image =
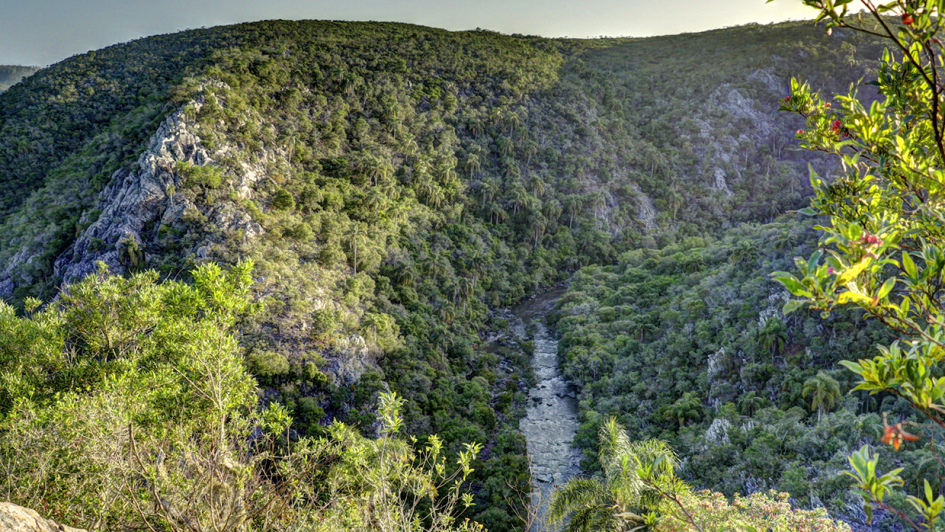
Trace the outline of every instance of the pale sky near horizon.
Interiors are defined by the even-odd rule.
[[[186,29],[271,19],[308,19],[398,21],[455,30],[482,28],[508,33],[518,33],[550,37],[647,36],[695,32],[755,22],[764,23],[812,18],[815,12],[801,4],[801,0],[779,0],[768,5],[763,0],[479,0],[293,0],[133,0],[0,0],[0,64],[47,66],[73,55],[150,35],[175,32]]]

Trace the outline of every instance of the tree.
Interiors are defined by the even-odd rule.
[[[406,440],[399,436],[404,424],[401,414],[403,400],[392,393],[382,393],[379,398],[380,436],[377,440],[364,439],[354,428],[338,423],[329,428],[334,446],[323,454],[332,458],[334,465],[329,472],[325,500],[329,501],[325,509],[311,516],[315,531],[356,531],[409,532],[420,529],[431,532],[484,532],[481,526],[469,520],[459,521],[456,514],[472,505],[472,496],[460,489],[474,469],[470,466],[481,449],[481,444],[465,444],[456,461],[458,467],[451,472],[447,466],[446,450],[441,439],[434,435],[430,436],[424,448],[418,451]]]
[[[702,491],[695,493],[683,493],[678,497],[680,506],[666,504],[656,529],[661,532],[693,532],[698,530],[718,532],[851,532],[848,524],[828,519],[826,509],[806,510],[794,510],[788,500],[790,494],[771,491],[767,493],[758,492],[746,497],[737,494],[731,502],[721,493]],[[684,508],[689,514],[681,513]]]
[[[351,227],[348,235],[350,239],[353,254],[352,259],[352,264],[355,275],[357,273],[358,269],[358,261],[357,257],[358,253],[358,246],[359,242],[365,242],[367,239],[366,231],[367,229],[366,224],[359,222],[354,222]]]
[[[367,193],[364,199],[365,206],[373,210],[375,215],[375,220],[378,220],[379,212],[387,203],[387,196],[377,187],[372,187]]]
[[[828,519],[824,509],[809,511],[792,509],[786,493],[756,493],[749,497],[736,496],[731,504],[723,494],[706,491],[696,493],[674,475],[677,460],[671,448],[664,442],[656,440],[633,442],[613,417],[601,426],[599,458],[604,474],[603,478],[583,478],[573,479],[553,492],[549,508],[549,520],[554,524],[569,520],[563,527],[566,532],[605,530],[623,532],[650,530],[670,532],[757,532],[768,530],[775,532],[850,532],[850,526]]]
[[[466,159],[465,168],[471,179],[478,172],[481,168],[481,159],[478,153],[470,153]]]
[[[674,403],[663,408],[664,414],[669,418],[675,420],[679,423],[680,428],[684,426],[687,421],[701,418],[703,409],[702,402],[695,392],[687,392]]]
[[[841,307],[858,307],[888,327],[899,339],[880,348],[875,358],[843,363],[861,379],[855,390],[891,393],[906,400],[939,428],[945,428],[945,381],[936,377],[945,354],[945,312],[942,277],[945,266],[945,217],[941,216],[945,192],[945,120],[942,115],[945,93],[941,78],[944,47],[937,36],[945,27],[942,2],[911,0],[880,3],[861,0],[864,15],[850,15],[851,1],[803,0],[819,12],[817,21],[826,21],[828,33],[837,27],[887,38],[891,46],[883,54],[876,83],[882,98],[866,108],[857,98],[855,90],[828,103],[806,85],[792,79],[792,91],[780,109],[806,117],[806,128],[797,133],[803,147],[832,154],[842,163],[843,174],[828,180],[812,172],[811,180],[815,194],[807,214],[829,216],[821,243],[830,253],[818,250],[807,260],[797,260],[799,275],[779,271],[772,275],[801,300],[786,303],[785,313],[807,306],[821,310],[824,316]],[[889,505],[887,496],[904,483],[897,469],[882,475],[877,470],[878,458],[865,446],[849,459],[869,520],[877,507],[895,514],[916,530],[931,530],[939,520],[945,498],[934,493],[926,479],[924,496],[908,498],[915,512],[909,513]],[[898,447],[913,438],[898,424],[887,426],[883,441]]]
[[[771,352],[772,356],[776,355],[778,351],[784,348],[788,338],[787,329],[785,325],[781,319],[777,317],[772,317],[766,321],[765,325],[759,333],[759,337],[763,347]]]
[[[285,440],[288,418],[281,406],[262,411],[256,409],[255,380],[245,372],[234,331],[239,320],[259,307],[249,299],[252,263],[244,263],[226,272],[211,263],[192,272],[193,286],[171,281],[159,286],[156,272],[144,272],[125,279],[111,275],[101,262],[98,271],[64,291],[59,301],[26,318],[16,318],[9,307],[0,304],[0,383],[11,408],[0,417],[0,458],[6,466],[2,489],[7,496],[32,506],[48,505],[96,530],[110,527],[202,531],[217,530],[242,531],[275,517],[295,501],[285,497],[284,482],[297,482],[311,471],[302,455],[289,458],[276,450]],[[51,491],[43,488],[56,478],[69,478]],[[266,467],[281,471],[280,480],[267,476]],[[6,356],[11,349],[18,354],[14,361]]]
[[[251,299],[252,263],[240,264],[226,271],[210,263],[192,272],[192,285],[173,281],[159,284],[156,272],[142,272],[127,279],[110,275],[102,263],[98,272],[71,286],[57,301],[38,311],[38,301],[30,301],[28,317],[17,317],[11,307],[0,303],[0,395],[11,401],[0,413],[0,486],[5,498],[60,515],[85,528],[203,532],[231,532],[288,530],[413,532],[419,529],[432,532],[482,532],[480,525],[458,517],[473,501],[464,488],[481,445],[468,443],[449,455],[442,440],[432,434],[422,447],[400,436],[402,401],[393,394],[379,394],[380,438],[373,440],[338,422],[326,428],[327,438],[292,437],[290,412],[280,404],[258,405],[255,379],[246,372],[235,333],[236,324],[262,307]],[[373,314],[364,321],[376,329],[378,344],[397,329],[392,316]]]
[[[804,382],[802,393],[803,397],[811,397],[811,411],[817,411],[819,421],[830,410],[835,406],[836,402],[842,395],[839,383],[833,378],[822,371],[819,371],[816,376]]]
[[[605,478],[579,478],[571,480],[553,493],[549,506],[549,522],[556,523],[567,521],[564,527],[565,532],[578,532],[604,530],[629,531],[654,522],[654,516],[648,515],[657,510],[662,499],[659,488],[653,484],[652,479],[658,479],[662,485],[679,484],[673,473],[678,462],[675,455],[665,442],[654,440],[633,443],[614,417],[601,426],[599,434],[600,451],[599,459]]]

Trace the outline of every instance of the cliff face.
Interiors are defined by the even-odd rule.
[[[97,208],[100,213],[87,229],[78,234],[74,244],[55,260],[54,275],[67,283],[77,280],[94,271],[96,262],[105,262],[113,272],[122,273],[129,267],[146,266],[148,259],[143,250],[156,235],[144,231],[146,226],[153,226],[156,222],[173,227],[188,211],[198,208],[194,203],[173,193],[180,184],[179,164],[203,166],[213,163],[185,116],[183,109],[168,116],[149,142],[147,148],[138,159],[137,169],[116,171],[109,185],[101,192]],[[194,102],[191,106],[199,110],[200,102]]]

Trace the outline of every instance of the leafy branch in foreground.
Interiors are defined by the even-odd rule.
[[[788,494],[758,493],[746,498],[737,495],[730,504],[722,494],[706,491],[694,493],[689,486],[674,474],[679,461],[672,449],[664,442],[657,440],[631,441],[624,428],[611,417],[600,428],[600,457],[604,478],[579,478],[571,480],[552,494],[549,519],[554,524],[566,523],[563,529],[568,532],[611,530],[626,532],[653,530],[664,532],[756,532],[766,530],[778,532],[849,532],[849,525],[829,520],[824,509],[812,511],[793,510],[787,500]]]
[[[278,403],[259,405],[255,380],[246,370],[234,326],[260,306],[249,297],[252,263],[242,263],[226,271],[210,263],[192,272],[193,285],[171,281],[159,284],[156,272],[143,272],[127,278],[110,275],[105,265],[41,310],[38,300],[28,302],[28,316],[17,316],[10,305],[0,304],[0,497],[92,530],[125,529],[200,532],[228,532],[285,530],[413,532],[419,530],[443,532],[480,530],[478,523],[457,520],[473,499],[464,489],[481,446],[469,443],[455,458],[436,436],[430,436],[422,449],[398,434],[403,426],[402,401],[393,394],[380,394],[380,439],[370,439],[340,422],[330,425],[325,438],[300,438],[293,430],[290,412]]]
[[[796,133],[803,147],[835,155],[843,164],[843,175],[829,178],[811,174],[815,196],[806,214],[828,216],[830,224],[823,227],[822,249],[806,260],[796,259],[799,276],[779,271],[772,276],[802,300],[787,303],[785,313],[808,305],[826,315],[839,307],[856,306],[885,325],[900,338],[889,345],[878,346],[879,356],[866,360],[842,362],[862,379],[855,390],[893,394],[905,399],[931,422],[930,430],[945,428],[945,378],[941,377],[945,345],[945,260],[943,203],[945,199],[945,120],[942,113],[945,89],[941,78],[945,48],[937,36],[945,27],[942,15],[945,3],[937,0],[901,0],[883,3],[861,0],[864,14],[850,14],[851,0],[804,0],[805,4],[819,10],[818,21],[826,21],[827,28],[845,28],[886,37],[891,46],[884,52],[875,84],[881,97],[867,107],[858,99],[856,89],[827,103],[807,85],[792,80],[792,92],[780,108],[806,117],[806,129]],[[941,471],[923,480],[923,497],[908,496],[909,506],[892,504],[890,498],[904,483],[898,468],[883,475],[877,472],[878,460],[865,446],[849,458],[869,521],[877,508],[895,514],[914,530],[932,530],[940,520],[943,506]],[[902,422],[886,426],[882,441],[898,449],[905,443],[919,438],[904,431]],[[934,454],[936,437],[929,434],[929,447]]]

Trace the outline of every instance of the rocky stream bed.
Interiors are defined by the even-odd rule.
[[[526,329],[533,330],[534,353],[532,362],[537,382],[530,392],[525,418],[521,420],[520,427],[526,438],[532,479],[532,511],[536,517],[528,532],[537,532],[543,530],[548,501],[553,487],[562,484],[579,473],[580,451],[570,446],[578,427],[577,414],[577,403],[574,392],[558,373],[556,360],[557,343],[543,323],[544,316],[551,311],[555,302],[564,292],[560,289],[537,296],[512,309],[511,333],[523,340],[527,337]]]

